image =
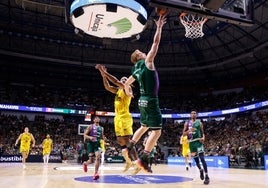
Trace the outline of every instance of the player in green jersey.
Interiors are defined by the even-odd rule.
[[[208,171],[206,162],[204,156],[204,148],[203,144],[205,140],[205,136],[202,122],[201,121],[196,119],[197,117],[197,112],[196,110],[192,110],[190,114],[190,120],[185,122],[183,131],[183,135],[187,135],[189,140],[189,144],[191,155],[194,159],[197,166],[200,171],[200,180],[204,180],[204,184],[209,184],[210,180],[208,175]],[[200,158],[202,165],[204,169],[201,168],[199,160]],[[204,175],[204,171],[205,173],[205,178]]]
[[[131,60],[134,65],[132,69],[132,74],[125,83],[125,90],[128,95],[133,95],[128,88],[134,81],[138,81],[140,89],[140,97],[138,103],[139,108],[140,112],[140,118],[141,128],[137,129],[132,138],[130,145],[128,147],[129,152],[134,149],[134,145],[138,142],[144,133],[149,129],[152,131],[146,143],[144,150],[139,158],[136,163],[136,164],[146,172],[153,172],[149,166],[150,157],[150,153],[154,147],[158,140],[161,134],[162,124],[162,118],[159,106],[158,96],[159,84],[158,74],[155,67],[154,60],[157,53],[161,37],[162,30],[163,26],[166,22],[166,17],[160,15],[158,20],[155,20],[156,27],[156,31],[154,37],[153,43],[150,50],[147,55],[139,50],[134,51],[131,56]]]

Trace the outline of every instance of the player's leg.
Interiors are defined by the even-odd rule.
[[[27,151],[23,151],[21,152],[22,156],[22,161],[23,169],[27,168],[26,167],[26,160],[28,156],[28,155]]]
[[[204,184],[209,184],[210,180],[208,175],[208,171],[206,162],[204,156],[204,152],[202,152],[198,154],[202,164],[203,168],[204,168],[205,176]]]
[[[184,159],[185,163],[185,165],[187,172],[189,170],[188,159],[187,155],[183,154]]]
[[[84,172],[87,172],[88,168],[87,167],[88,164],[92,164],[93,163],[94,155],[94,147],[93,142],[88,142],[87,144],[87,148],[88,158],[89,156],[88,160],[83,162],[83,168]]]
[[[45,165],[45,159],[46,155],[43,150],[43,162]]]
[[[43,160],[44,164],[46,164],[47,158],[47,154],[43,154]]]
[[[198,149],[200,145],[199,143],[201,142],[197,141],[193,141],[195,142],[190,142],[189,145],[191,153],[192,158],[193,157],[197,167],[198,167],[198,168],[200,172],[200,179],[203,180],[204,180],[204,171],[201,167],[198,154],[197,152],[199,151]]]
[[[128,118],[129,122],[127,120],[127,115],[125,118],[124,115],[117,116],[119,115],[117,115],[114,119],[115,132],[117,139],[117,141],[121,148],[123,157],[126,162],[123,172],[127,171],[132,165],[132,163],[131,158],[130,158],[128,153],[127,146],[129,144],[130,140],[130,137],[133,133],[131,128],[130,131],[128,134],[125,131],[129,123],[129,127],[132,128],[132,124],[133,122],[132,118]]]
[[[46,159],[45,163],[48,164],[49,158],[49,154],[46,155]]]
[[[191,155],[190,149],[188,148],[187,154],[188,164],[190,168],[192,166],[191,161],[192,160]]]
[[[99,179],[99,172],[98,174],[100,164],[101,152],[99,149],[99,147],[95,147],[95,158],[96,156],[95,161],[95,170],[93,178],[93,180],[95,180]]]
[[[204,171],[201,166],[200,164],[199,157],[196,153],[195,151],[193,154],[192,152],[192,157],[193,157],[197,167],[198,167],[198,168],[200,172],[200,179],[203,180],[204,180]]]
[[[141,118],[141,124],[142,124],[146,125],[147,130],[148,129],[150,128],[152,130],[146,142],[144,150],[138,160],[140,166],[144,171],[152,173],[151,167],[150,169],[148,165],[149,165],[150,153],[155,146],[158,140],[161,135],[162,129],[162,118],[159,106],[159,102],[157,98],[150,98],[147,97],[142,100],[148,101],[147,105],[145,106],[140,106]]]
[[[147,140],[146,143],[144,150],[139,158],[138,163],[140,166],[144,171],[152,173],[152,171],[150,167],[149,168],[150,160],[150,154],[152,150],[157,142],[161,134],[161,130],[160,128],[158,129],[152,129],[152,131]]]
[[[141,169],[136,163],[138,156],[135,146],[134,145],[130,151],[127,147],[128,145],[129,147],[131,138],[133,135],[133,119],[131,115],[130,114],[126,114],[122,116],[121,117],[122,126],[120,132],[121,138],[121,142],[122,154],[125,158],[126,162],[126,168],[123,170],[125,171],[131,167],[132,166],[135,168],[131,174],[134,175],[136,175]]]
[[[101,153],[101,165],[104,165],[105,157],[105,151],[104,149]]]
[[[129,145],[128,146],[128,151],[131,151],[134,147],[134,146],[140,139],[149,128],[146,125],[146,119],[147,115],[146,108],[147,107],[139,106],[140,114],[140,122],[141,124],[140,128],[137,129],[134,134],[131,140]]]
[[[127,149],[127,145],[125,144],[128,144],[130,139],[130,137],[128,136],[118,136],[117,138],[117,142],[118,142],[120,146],[122,151],[122,155],[126,162],[126,164],[124,168],[123,172],[127,171],[132,165],[132,161],[130,157]]]

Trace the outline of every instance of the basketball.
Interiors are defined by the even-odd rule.
[[[163,16],[167,15],[168,11],[168,8],[163,8],[155,7],[155,12],[159,15]]]

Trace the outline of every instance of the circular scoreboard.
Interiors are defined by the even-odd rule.
[[[145,8],[138,2],[133,0],[74,0],[70,7],[70,19],[73,25],[87,34],[101,38],[115,38],[113,39],[127,38],[142,32],[144,28],[147,21],[147,12]]]

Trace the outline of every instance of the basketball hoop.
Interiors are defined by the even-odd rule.
[[[197,15],[182,13],[181,14],[179,17],[182,24],[184,25],[186,33],[185,34],[186,37],[189,38],[193,39],[201,37],[204,35],[203,30],[203,26],[204,24],[207,20],[208,19]]]

